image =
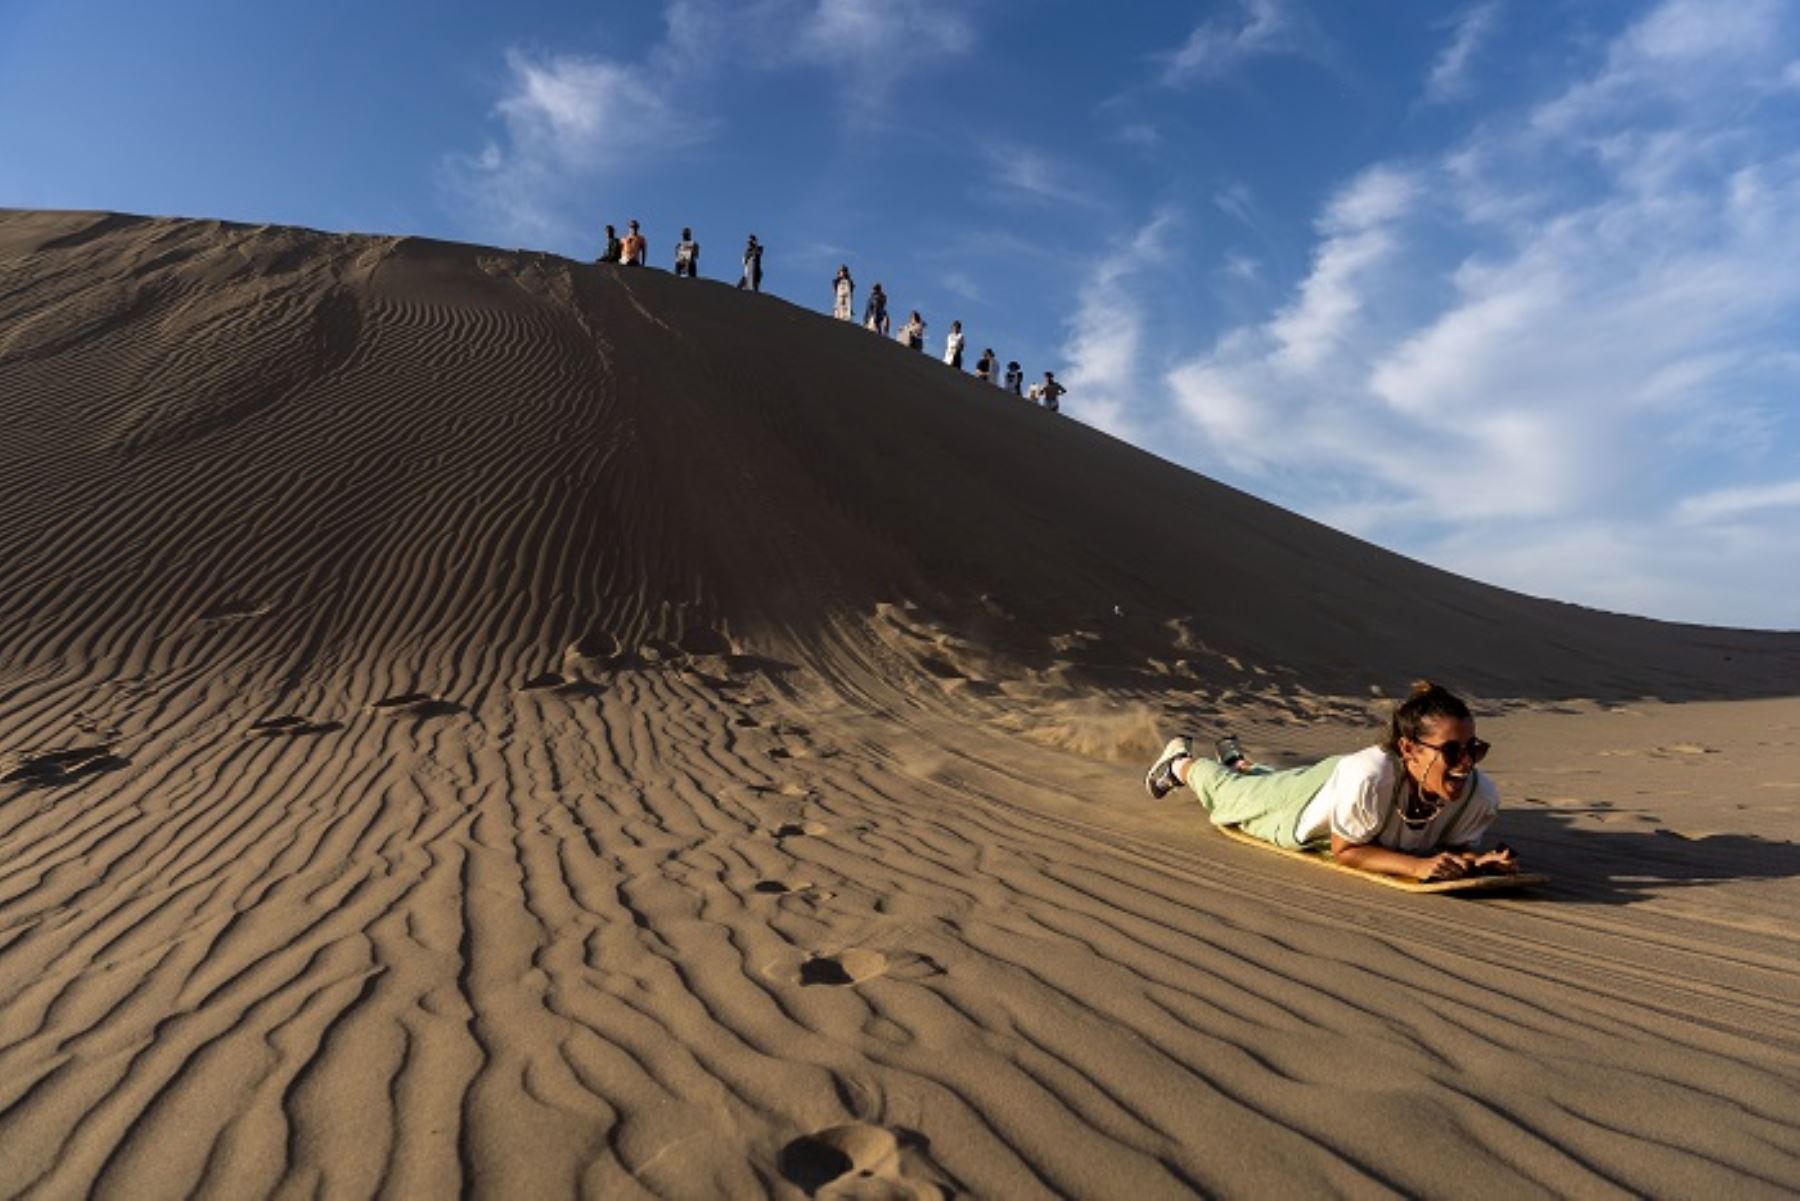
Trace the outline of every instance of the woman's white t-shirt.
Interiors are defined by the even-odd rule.
[[[1295,835],[1301,845],[1328,841],[1332,833],[1355,844],[1378,844],[1386,848],[1415,854],[1442,848],[1475,848],[1495,820],[1500,800],[1498,788],[1488,776],[1476,770],[1461,796],[1445,804],[1428,823],[1410,828],[1402,820],[1400,797],[1412,787],[1397,758],[1378,745],[1342,758],[1318,793],[1306,805],[1296,822]]]

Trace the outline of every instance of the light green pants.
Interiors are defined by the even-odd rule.
[[[1294,848],[1300,845],[1294,833],[1302,811],[1324,785],[1341,757],[1336,755],[1312,766],[1278,771],[1260,765],[1242,773],[1210,759],[1194,758],[1187,771],[1186,782],[1207,810],[1213,824],[1237,826],[1249,835],[1281,847]]]

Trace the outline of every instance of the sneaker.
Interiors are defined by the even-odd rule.
[[[1173,772],[1174,764],[1183,758],[1192,759],[1192,740],[1186,736],[1178,736],[1167,743],[1160,756],[1147,773],[1145,779],[1146,788],[1151,798],[1160,799],[1182,785]]]

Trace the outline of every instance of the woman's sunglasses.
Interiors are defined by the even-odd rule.
[[[1414,739],[1417,745],[1434,750],[1442,756],[1447,766],[1456,766],[1463,762],[1465,755],[1470,763],[1479,764],[1486,756],[1491,749],[1491,744],[1479,738],[1470,738],[1466,743],[1461,740],[1450,740],[1440,744],[1434,744]]]

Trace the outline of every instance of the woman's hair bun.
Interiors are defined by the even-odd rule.
[[[1383,745],[1388,751],[1397,753],[1402,738],[1418,740],[1427,721],[1438,719],[1468,719],[1471,715],[1465,701],[1432,680],[1418,679],[1413,681],[1405,699],[1394,706]]]

